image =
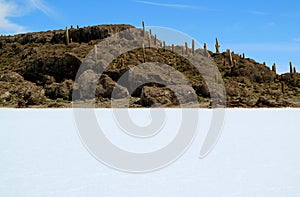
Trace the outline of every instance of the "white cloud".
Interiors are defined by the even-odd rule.
[[[292,39],[297,42],[300,42],[300,37],[296,38]]]
[[[161,3],[146,1],[137,1],[135,2],[140,3],[150,5],[162,7],[177,8],[184,9],[188,9],[203,10],[212,11],[214,10],[206,8],[195,6],[183,4],[177,4],[165,3]]]
[[[7,18],[12,17],[16,17],[20,15],[19,9],[17,5],[16,4],[11,2],[7,2],[0,0],[0,30],[1,34],[14,33],[16,33],[24,31],[25,29],[23,26],[16,24],[12,22]]]
[[[19,2],[21,1],[15,0],[0,0],[0,34],[13,34],[20,33],[26,31],[26,27],[13,22],[11,18],[21,17],[29,13],[34,10],[39,10],[45,14],[49,16],[53,16],[54,12],[42,1],[44,0],[30,0]]]

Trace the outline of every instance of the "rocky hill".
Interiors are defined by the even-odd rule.
[[[0,107],[71,107],[72,94],[78,91],[78,85],[74,81],[79,68],[82,63],[95,44],[111,35],[134,27],[130,25],[101,25],[82,28],[78,27],[65,30],[60,30],[22,34],[13,36],[1,36],[0,45]],[[300,75],[292,67],[290,73],[277,74],[275,66],[271,69],[267,66],[245,56],[228,51],[216,53],[207,51],[218,67],[225,85],[227,97],[226,107],[300,107]],[[124,97],[128,95],[128,90],[124,84],[117,83],[124,72],[137,65],[147,62],[161,62],[167,64],[181,72],[190,82],[191,86],[176,87],[185,95],[192,90],[196,92],[200,107],[211,107],[210,92],[200,73],[186,59],[170,50],[154,47],[134,50],[121,55],[111,63],[100,78],[92,69],[87,69],[81,74],[97,80],[96,107],[111,107],[112,88],[117,87],[117,97]],[[180,104],[173,91],[159,83],[149,83],[138,88],[130,94],[130,107],[148,107],[158,104],[164,107],[175,107]],[[211,76],[217,84],[220,79],[215,76]],[[194,53],[204,53],[202,49],[198,49]],[[153,70],[148,70],[144,72],[153,72]],[[174,46],[175,49],[182,46]],[[158,39],[158,44],[162,43]]]

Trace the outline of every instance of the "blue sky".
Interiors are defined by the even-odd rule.
[[[245,52],[246,56],[261,62],[266,62],[270,66],[275,62],[277,63],[279,72],[287,72],[289,69],[289,61],[293,61],[294,64],[300,71],[300,2],[287,0],[285,1],[271,0],[233,1],[199,0],[188,1],[168,0],[160,1],[156,0],[142,1],[131,0],[115,1],[85,1],[31,0],[0,0],[0,34],[11,34],[20,32],[37,31],[52,29],[62,29],[66,26],[75,25],[86,26],[90,25],[123,23],[130,24],[139,27],[143,19],[147,26],[161,26],[176,29],[185,33],[194,38],[200,43],[206,42],[211,50],[214,49],[214,43],[215,37],[218,37],[222,50],[229,48],[236,52],[242,53]]]

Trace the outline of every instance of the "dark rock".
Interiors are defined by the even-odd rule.
[[[96,95],[97,97],[110,98],[118,99],[127,97],[129,94],[126,88],[118,84],[114,81],[107,75],[103,74],[100,79],[98,86],[97,84]],[[114,94],[112,96],[112,94],[114,90]]]
[[[81,64],[81,61],[75,54],[71,53],[67,53],[62,57],[61,58],[55,57],[41,58],[28,63],[24,76],[25,79],[33,82],[40,81],[44,81],[43,76],[46,75],[53,76],[57,82],[60,82],[66,79],[72,79],[74,80],[78,70]]]
[[[71,80],[65,80],[64,82],[60,83],[53,83],[45,87],[45,95],[50,98],[56,100],[54,99],[61,98],[65,100],[71,100],[72,98],[72,94],[73,86],[74,82]]]

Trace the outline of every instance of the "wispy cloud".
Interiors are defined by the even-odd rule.
[[[32,7],[41,11],[45,14],[49,16],[53,16],[54,15],[54,11],[50,8],[50,6],[46,4],[43,0],[29,0],[31,7]]]
[[[54,11],[42,0],[28,0],[20,2],[21,1],[13,0],[8,1],[6,0],[0,0],[0,34],[13,34],[23,32],[27,30],[27,28],[26,27],[16,23],[12,22],[11,18],[21,17],[24,16],[34,10],[39,10],[45,14],[49,16],[53,16],[54,15]]]
[[[247,11],[247,13],[255,15],[270,15],[270,13],[262,11],[252,10],[251,11]]]
[[[138,3],[150,5],[155,6],[163,7],[174,8],[183,9],[187,9],[202,10],[213,11],[213,9],[212,9],[196,6],[184,4],[178,4],[166,3],[162,3],[147,1],[135,1]]]
[[[267,22],[266,24],[265,22],[265,27],[273,27],[277,24],[274,22]]]
[[[296,38],[294,38],[293,41],[300,42],[300,37]]]

